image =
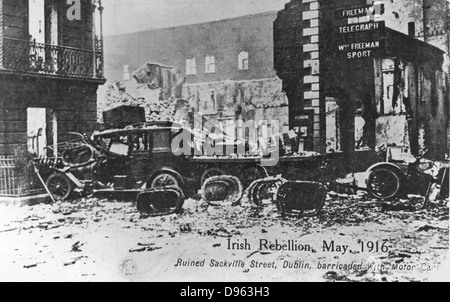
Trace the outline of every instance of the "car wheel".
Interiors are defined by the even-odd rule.
[[[171,186],[180,187],[180,183],[179,182],[175,176],[169,173],[162,173],[153,178],[153,179],[151,183],[151,188],[158,188]]]
[[[57,200],[63,201],[69,198],[69,197],[73,191],[74,188],[72,183],[70,179],[65,175],[61,173],[56,173],[52,175],[47,179],[46,185],[53,197]]]
[[[397,173],[390,169],[384,168],[373,170],[369,176],[367,184],[367,188],[370,194],[374,197],[378,199],[387,199],[395,197],[399,192],[401,184],[401,179]]]

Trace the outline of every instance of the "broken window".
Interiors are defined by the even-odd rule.
[[[153,153],[167,152],[171,152],[171,146],[170,137],[171,133],[170,130],[161,130],[153,132]]]
[[[207,56],[205,60],[205,73],[214,73],[216,72],[215,57],[213,56]]]
[[[29,0],[29,32],[30,40],[37,43],[45,43],[45,11],[44,0]]]
[[[333,98],[326,98],[326,138],[327,152],[335,152],[341,150],[340,146],[341,142],[340,127],[340,110],[337,99]]]
[[[365,137],[364,129],[366,126],[366,121],[363,114],[364,113],[363,102],[361,99],[356,99],[355,102],[355,130],[354,128],[355,134],[355,150],[361,150],[367,147],[367,141]]]
[[[238,64],[238,69],[241,70],[248,70],[249,68],[249,53],[247,52],[240,52],[238,58],[239,66]]]
[[[124,81],[128,81],[132,79],[131,78],[129,70],[129,65],[123,65],[123,79]]]
[[[112,153],[123,156],[128,156],[130,147],[129,142],[130,141],[128,135],[121,135],[112,139],[110,144],[109,151]]]
[[[381,60],[378,66],[381,70],[381,77],[379,83],[377,94],[377,98],[378,102],[377,107],[378,116],[375,122],[376,135],[375,142],[375,147],[388,146],[409,147],[410,143],[409,136],[408,116],[411,116],[412,110],[410,96],[411,89],[414,89],[414,76],[415,72],[414,68],[411,64],[396,58],[386,58]]]
[[[191,58],[186,60],[186,75],[196,75],[197,73],[196,59],[195,58]]]
[[[382,59],[382,80],[383,86],[382,90],[383,94],[382,99],[378,105],[378,113],[381,115],[393,115],[405,113],[404,98],[408,96],[408,69],[404,63],[397,59]]]

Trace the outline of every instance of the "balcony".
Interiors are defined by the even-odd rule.
[[[8,38],[4,38],[3,66],[6,70],[14,72],[43,75],[49,75],[61,77],[66,77],[86,79],[103,79],[103,53],[100,41],[96,40],[95,46],[95,50],[89,50],[38,43],[31,41]]]

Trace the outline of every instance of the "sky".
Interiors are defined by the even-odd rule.
[[[110,35],[142,31],[152,29],[207,22],[246,15],[278,10],[283,9],[285,4],[290,0],[103,0],[103,6],[105,7],[104,16],[104,35]]]

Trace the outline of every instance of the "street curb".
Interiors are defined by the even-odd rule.
[[[3,204],[17,206],[26,206],[39,204],[44,203],[51,203],[51,200],[48,194],[42,194],[38,195],[22,197],[4,197],[0,196],[0,204]]]

